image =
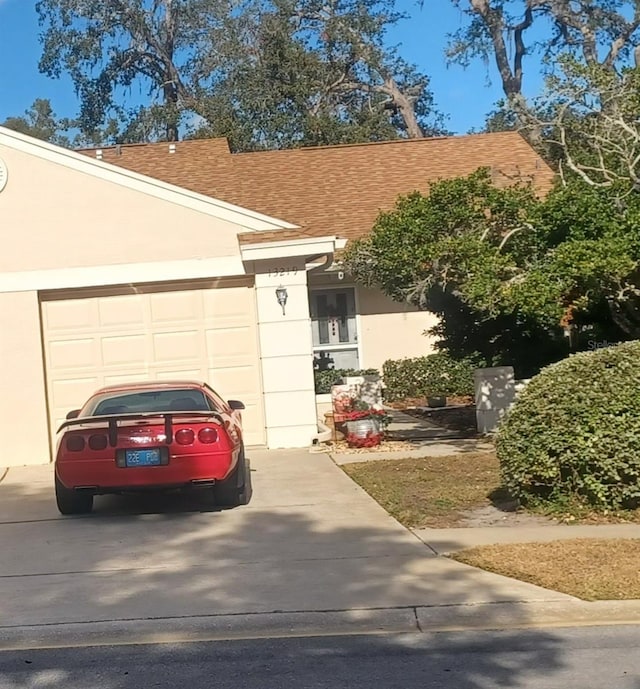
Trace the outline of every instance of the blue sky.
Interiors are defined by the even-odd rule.
[[[487,114],[502,94],[493,63],[487,66],[477,63],[467,69],[456,66],[447,67],[444,54],[448,33],[455,31],[461,25],[462,17],[450,0],[426,0],[420,8],[414,0],[399,0],[399,9],[411,13],[412,19],[399,25],[390,37],[392,44],[401,44],[400,53],[430,76],[437,107],[449,116],[447,127],[457,133],[464,133],[475,127],[481,127]],[[22,114],[36,98],[49,98],[58,116],[70,117],[76,114],[78,104],[71,84],[68,79],[52,80],[40,74],[38,70],[40,51],[38,23],[34,0],[0,0],[0,122],[10,116]]]

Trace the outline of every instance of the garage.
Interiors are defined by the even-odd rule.
[[[210,280],[47,292],[40,293],[41,319],[48,407],[52,436],[69,410],[79,407],[90,394],[101,386],[143,380],[193,379],[206,381],[228,399],[241,399],[247,407],[243,417],[246,445],[264,445],[266,441],[254,286],[252,278],[215,280],[215,286]]]
[[[246,445],[276,448],[309,446],[318,431],[315,402],[306,270],[310,260],[334,255],[337,239],[300,237],[295,225],[106,163],[0,127],[0,171],[6,182],[0,188],[0,219],[9,250],[0,253],[0,322],[0,379],[6,394],[0,397],[0,467],[48,463],[54,455],[56,430],[70,410],[78,408],[98,387],[144,380],[196,379],[208,383],[226,398],[242,400],[246,408],[242,415]],[[175,164],[177,151],[167,147],[167,165]]]

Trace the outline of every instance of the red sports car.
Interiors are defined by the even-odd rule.
[[[242,402],[230,400],[226,402],[206,384],[194,382],[153,382],[106,387],[97,391],[80,410],[71,411],[59,429],[55,466],[55,490],[58,509],[65,515],[92,512],[94,495],[129,492],[197,487],[203,489],[217,506],[235,506],[247,503],[250,497],[250,477],[243,446],[241,419]]]

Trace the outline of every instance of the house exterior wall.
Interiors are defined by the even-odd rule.
[[[269,447],[307,447],[317,432],[312,367],[312,358],[304,245],[286,264],[296,268],[290,277],[277,274],[282,261],[244,264],[237,234],[274,225],[244,209],[222,208],[219,216],[216,199],[183,200],[181,190],[155,190],[153,181],[135,180],[131,183],[109,179],[109,175],[127,175],[127,171],[111,170],[106,178],[82,170],[95,164],[84,159],[66,164],[69,152],[38,155],[39,143],[32,144],[36,153],[2,144],[4,135],[0,130],[0,156],[9,170],[7,185],[0,192],[0,214],[4,235],[11,238],[0,258],[0,373],[5,393],[0,402],[0,432],[3,438],[0,466],[47,463],[52,457],[50,418],[41,317],[41,298],[53,299],[59,291],[94,288],[144,285],[162,291],[175,289],[175,281],[209,280],[213,289],[222,286],[221,279],[256,274],[255,285],[249,288],[257,308],[244,311],[256,326],[252,336],[259,340],[259,373],[256,392],[264,411]],[[288,288],[289,299],[284,316],[274,293],[282,283]],[[94,341],[103,336],[101,320]]]
[[[437,323],[437,316],[427,311],[421,311],[411,305],[393,301],[380,291],[358,286],[355,291],[360,323],[359,336],[362,368],[375,368],[381,371],[385,360],[424,356],[433,352],[434,337],[424,334],[427,330]]]
[[[244,229],[228,221],[214,217],[103,179],[15,150],[0,146],[0,153],[9,171],[7,186],[0,195],[3,231],[11,236],[11,248],[0,253],[0,273],[82,267],[206,258],[212,256],[233,258],[239,255],[237,234]]]
[[[0,467],[48,463],[50,454],[42,344],[41,340],[38,296],[35,291],[0,294],[0,377],[3,393],[0,397],[0,436],[2,440],[2,448],[0,452]]]

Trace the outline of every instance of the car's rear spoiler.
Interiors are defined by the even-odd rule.
[[[118,422],[158,418],[162,418],[165,429],[166,443],[170,444],[173,440],[173,425],[175,417],[189,418],[214,419],[224,426],[224,420],[219,412],[211,411],[175,411],[173,412],[159,412],[125,413],[121,414],[80,417],[63,422],[57,430],[58,434],[64,429],[72,426],[85,425],[108,424],[108,430],[109,444],[114,448],[117,444],[117,434]]]

